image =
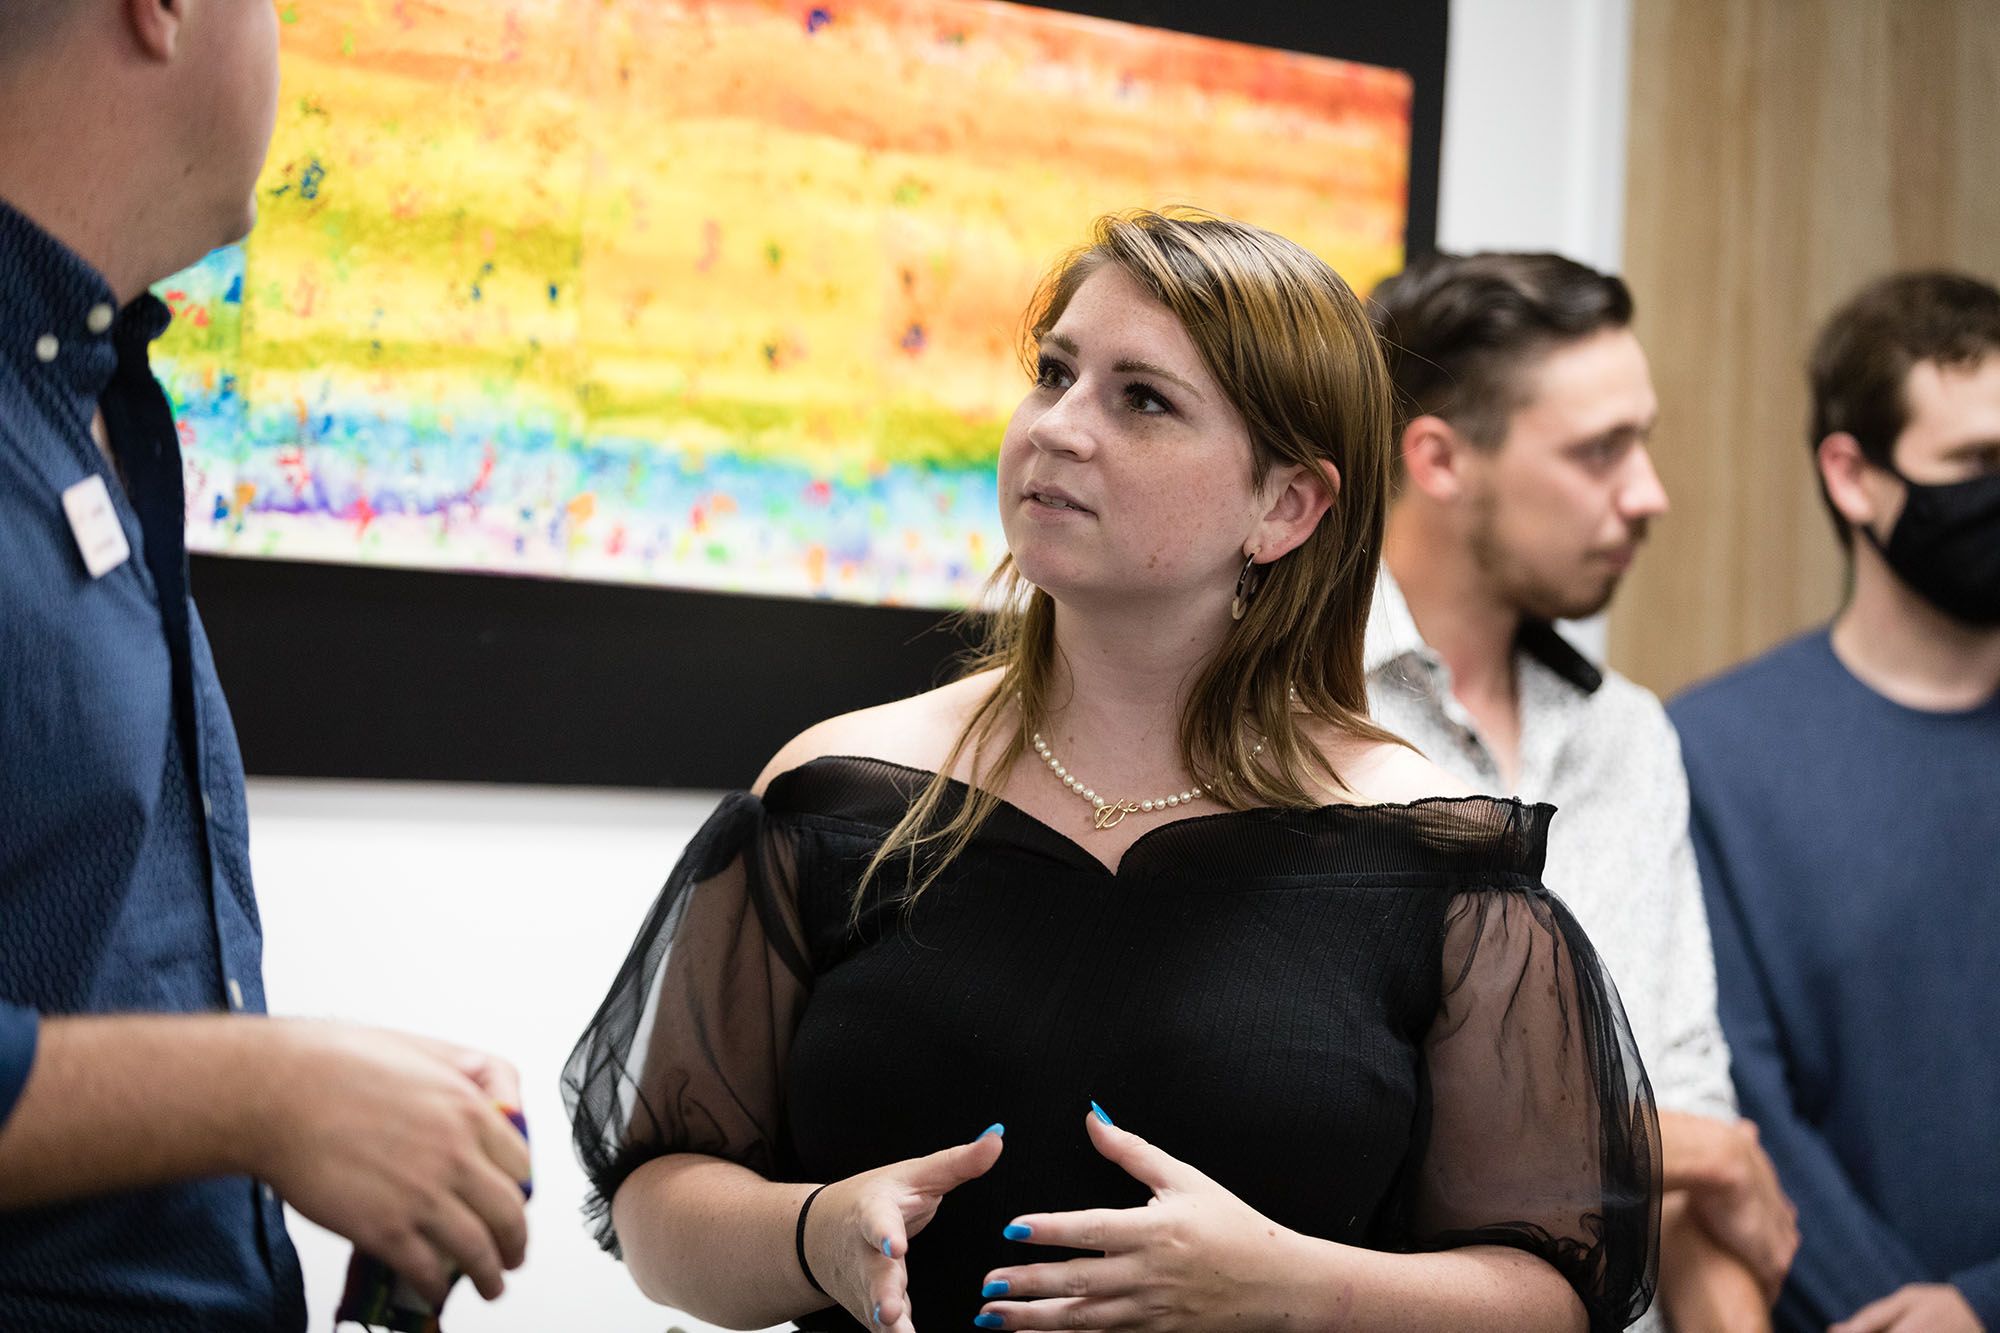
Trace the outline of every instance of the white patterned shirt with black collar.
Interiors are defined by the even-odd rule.
[[[1556,805],[1543,880],[1575,914],[1612,973],[1660,1108],[1732,1120],[1737,1116],[1727,1048],[1716,1012],[1714,959],[1688,828],[1688,790],[1676,734],[1656,696],[1617,673],[1594,665],[1547,622],[1526,622],[1516,640],[1521,739],[1517,779],[1510,791],[1473,717],[1454,695],[1448,666],[1423,640],[1401,591],[1385,568],[1381,573],[1367,631],[1364,661],[1373,718],[1478,791]],[[1634,1329],[1663,1329],[1656,1306]]]

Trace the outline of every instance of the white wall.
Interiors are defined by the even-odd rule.
[[[452,1333],[662,1330],[671,1316],[641,1297],[617,1264],[597,1250],[577,1217],[585,1183],[570,1149],[556,1086],[561,1064],[607,986],[661,880],[716,798],[713,793],[646,793],[540,788],[495,788],[257,780],[249,785],[253,867],[266,929],[265,972],[273,1012],[338,1018],[415,1030],[504,1054],[519,1066],[536,1162],[529,1263],[509,1278],[509,1293],[489,1307],[463,1281],[450,1299],[444,1324]],[[294,1215],[291,1229],[304,1266],[313,1333],[329,1329],[351,1246]]]
[[[582,1189],[555,1091],[560,1062],[601,995],[653,893],[714,795],[262,781],[250,784],[254,869],[265,916],[267,984],[274,1012],[335,1016],[420,1030],[505,1053],[521,1067],[537,1156],[530,1259],[499,1304],[484,1307],[466,1286],[454,1296],[446,1323],[453,1333],[541,1333],[579,1328],[605,1333],[699,1326],[647,1304],[583,1232],[575,1211]],[[1617,267],[1622,217],[1628,0],[1453,0],[1439,233],[1447,249],[1550,248],[1602,267]],[[316,1331],[328,1329],[349,1247],[294,1218]]]
[[[1630,0],[1452,0],[1437,239],[1445,250],[1551,250],[1614,272],[1621,265],[1630,44]]]

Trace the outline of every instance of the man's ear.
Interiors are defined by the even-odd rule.
[[[1271,504],[1250,541],[1259,563],[1269,563],[1297,548],[1309,537],[1337,497],[1342,483],[1337,466],[1326,459],[1311,465],[1290,465],[1274,472],[1272,479],[1277,485]]]
[[[1452,424],[1435,414],[1413,418],[1405,427],[1398,442],[1401,455],[1405,491],[1420,492],[1441,503],[1448,503],[1456,499],[1463,489],[1462,467],[1465,454],[1472,446]]]
[[[1816,448],[1816,461],[1825,490],[1835,509],[1853,528],[1871,527],[1886,516],[1884,500],[1866,481],[1873,470],[1856,437],[1846,432],[1835,432],[1824,438]]]
[[[122,11],[126,26],[137,48],[148,58],[162,62],[171,60],[174,56],[190,4],[197,0],[122,0]]]

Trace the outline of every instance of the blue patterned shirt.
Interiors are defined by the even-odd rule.
[[[168,401],[148,367],[148,348],[170,322],[166,306],[145,294],[120,311],[103,277],[19,212],[0,202],[0,708],[0,1127],[12,1113],[32,1068],[42,1018],[65,1014],[262,1012],[261,931],[251,887],[241,761],[206,639],[188,592],[181,453]],[[0,1215],[0,1327],[43,1331],[304,1329],[301,1277],[277,1199],[253,1180],[223,1177]],[[131,556],[93,578],[64,499],[75,487],[110,504],[98,529],[121,530]],[[101,410],[117,468],[97,448],[90,426]]]

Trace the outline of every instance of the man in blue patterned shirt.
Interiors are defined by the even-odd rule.
[[[275,110],[277,18],[270,0],[8,0],[0,9],[0,571],[0,1327],[39,1330],[304,1329],[304,1298],[279,1199],[384,1258],[436,1300],[458,1267],[490,1298],[524,1253],[527,1147],[495,1105],[518,1100],[514,1071],[486,1055],[384,1032],[263,1017],[260,926],[250,881],[242,768],[207,642],[187,590],[181,456],[168,404],[146,361],[170,315],[145,288],[247,232]]]

